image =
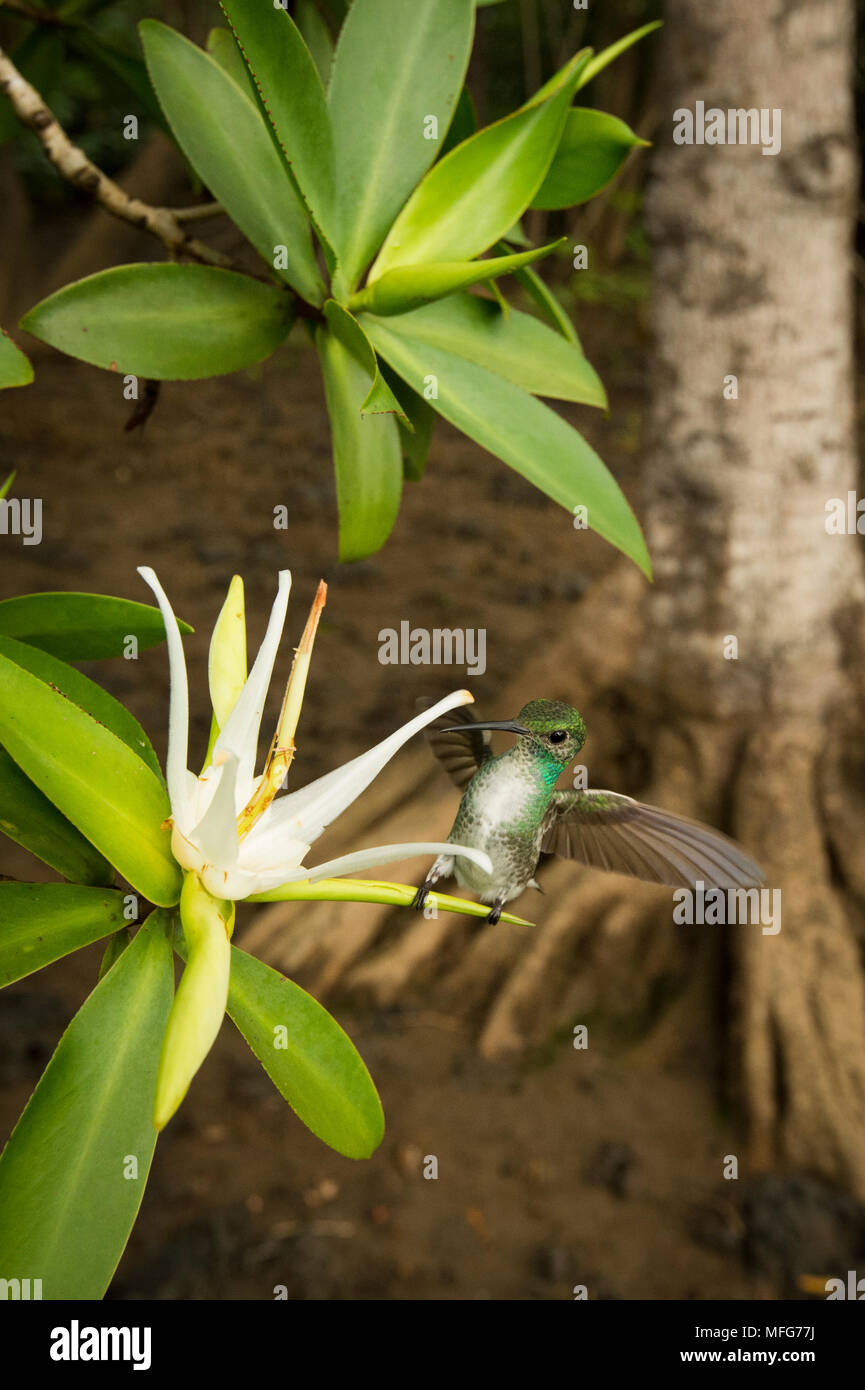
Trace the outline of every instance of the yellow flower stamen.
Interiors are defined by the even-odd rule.
[[[296,650],[280,713],[278,724],[261,777],[255,791],[237,818],[238,838],[242,840],[271,804],[284,782],[295,752],[295,735],[301,711],[310,666],[312,649],[323,609],[326,603],[327,585],[320,580],[300,643]]]

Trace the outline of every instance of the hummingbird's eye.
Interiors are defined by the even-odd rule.
[[[567,738],[567,730],[555,730],[548,735],[549,739],[551,743],[560,744]]]

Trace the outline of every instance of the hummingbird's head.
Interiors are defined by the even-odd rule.
[[[543,699],[536,699],[526,704],[520,711],[515,722],[525,731],[523,736],[531,739],[540,752],[563,767],[567,766],[576,756],[582,747],[586,737],[586,726],[579,712],[573,707],[563,702]]]
[[[482,721],[469,725],[474,730],[494,730],[516,734],[537,754],[544,757],[548,768],[565,767],[574,759],[584,743],[586,735],[585,723],[577,710],[564,702],[538,699],[525,704],[516,719],[497,721]],[[452,732],[465,734],[467,726],[463,725],[441,729],[442,734]]]

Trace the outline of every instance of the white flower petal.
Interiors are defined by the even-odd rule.
[[[178,624],[168,599],[152,568],[140,565],[138,572],[156,596],[165,626],[169,662],[170,682],[169,732],[166,765],[166,779],[173,815],[185,822],[188,797],[188,690],[186,664]]]
[[[231,867],[237,862],[239,847],[235,803],[235,796],[238,762],[234,754],[224,754],[224,763],[208,768],[208,780],[216,783],[208,806],[203,816],[190,835],[191,840],[197,845],[206,861],[226,867]]]
[[[254,664],[232,711],[214,746],[214,759],[222,752],[234,753],[238,761],[237,778],[239,787],[244,787],[252,778],[254,772],[258,739],[263,710],[284,625],[291,582],[291,573],[285,569],[279,573],[278,592],[272,608],[267,630]]]
[[[290,882],[302,879],[313,883],[322,878],[346,874],[421,855],[443,855],[468,858],[480,867],[485,873],[492,874],[493,867],[489,856],[482,851],[450,843],[436,842],[421,842],[378,846],[336,858],[313,868],[299,870],[282,881]]]
[[[198,870],[201,880],[205,887],[213,896],[233,901],[240,901],[254,894],[266,892],[288,881],[284,869],[280,868],[256,872],[237,866],[227,869],[221,866],[205,865]]]
[[[287,839],[283,833],[276,844],[266,837],[256,840],[250,834],[241,843],[239,858],[239,867],[251,872],[268,872],[275,869],[281,870],[286,875],[301,867],[304,859],[310,848],[308,843],[298,840]]]
[[[313,843],[328,825],[359,796],[393,756],[410,738],[440,715],[474,700],[470,692],[463,690],[450,695],[420,714],[368,751],[303,788],[275,802],[268,813],[272,826],[289,836]]]

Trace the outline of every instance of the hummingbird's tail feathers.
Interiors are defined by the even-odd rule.
[[[441,716],[426,727],[425,736],[434,754],[457,787],[463,789],[491,755],[489,734],[477,727],[475,717],[467,706],[462,706],[448,715]],[[434,701],[430,698],[424,697],[416,701],[416,706],[419,711],[429,708]],[[443,728],[456,724],[462,726],[456,730],[450,727],[446,733]]]
[[[766,880],[762,870],[734,841],[700,823],[609,791],[555,792],[547,813],[542,844],[543,851],[580,861],[589,865],[672,886],[694,888],[699,881],[706,888],[756,888]]]

